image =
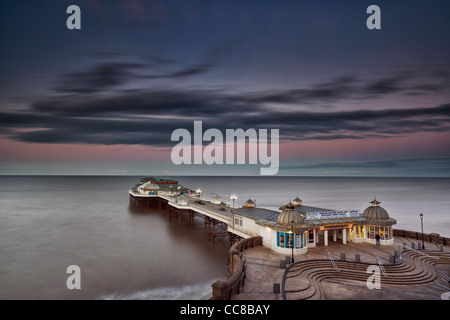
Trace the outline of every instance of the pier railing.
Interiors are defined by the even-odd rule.
[[[240,240],[232,246],[229,251],[230,254],[228,266],[228,281],[217,281],[212,284],[212,295],[211,300],[229,300],[236,294],[240,293],[245,284],[246,274],[246,262],[241,253],[247,248],[262,245],[262,237],[258,236]]]
[[[450,245],[450,238],[446,237],[443,237],[436,233],[431,233],[429,234],[423,233],[424,241],[426,241],[430,243],[434,243],[446,245]],[[398,229],[393,229],[393,233],[394,237],[397,236],[406,238],[410,238],[418,240],[422,240],[422,234],[421,232],[413,231]]]

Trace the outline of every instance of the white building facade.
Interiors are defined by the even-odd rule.
[[[308,248],[322,245],[327,247],[330,241],[339,242],[345,244],[349,241],[356,242],[365,242],[382,245],[389,245],[394,243],[392,226],[396,223],[396,219],[391,219],[385,210],[379,206],[380,202],[374,200],[369,203],[373,204],[365,210],[362,214],[358,211],[337,211],[304,206],[300,203],[296,205],[290,203],[280,208],[280,212],[254,207],[244,207],[233,211],[233,223],[228,230],[244,238],[260,235],[263,240],[263,245],[279,253],[283,253],[287,255],[294,253],[294,255],[307,253]]]

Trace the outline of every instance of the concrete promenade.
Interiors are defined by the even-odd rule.
[[[320,246],[313,248],[309,248],[307,254],[295,256],[295,262],[314,259],[328,259],[328,251],[332,256],[338,266],[344,269],[340,272],[335,271],[330,260],[319,263],[314,262],[306,274],[295,265],[291,269],[297,271],[291,274],[285,284],[287,293],[287,299],[328,299],[332,300],[347,299],[375,299],[408,300],[412,299],[427,300],[440,300],[442,293],[450,291],[448,284],[450,273],[450,246],[444,246],[442,258],[429,256],[440,249],[433,243],[425,242],[425,248],[430,251],[421,251],[412,250],[403,256],[402,266],[386,267],[387,277],[381,275],[382,281],[380,289],[368,290],[365,280],[372,274],[366,274],[366,268],[370,265],[359,265],[360,270],[353,264],[343,265],[340,261],[341,253],[345,253],[346,261],[355,261],[355,254],[359,254],[361,262],[379,266],[376,255],[380,257],[383,266],[391,264],[389,255],[393,254],[395,250],[403,251],[403,242],[411,249],[413,242],[417,248],[418,241],[406,238],[396,237],[394,245],[386,246],[378,246],[366,243],[357,243],[347,242],[346,246],[339,242],[329,241],[329,247]],[[234,300],[283,300],[282,293],[273,294],[273,283],[282,283],[286,269],[280,268],[280,260],[285,260],[285,255],[278,254],[262,246],[257,246],[243,251],[243,257],[246,261],[247,269],[245,284],[240,294],[232,296]],[[320,273],[328,272],[328,276],[323,281],[315,281],[314,277],[320,278]],[[426,263],[422,263],[421,259],[427,259]],[[310,277],[313,272],[318,274]],[[329,273],[334,272],[334,276]]]

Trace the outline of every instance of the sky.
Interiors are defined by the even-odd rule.
[[[175,128],[184,128],[192,132],[194,121],[202,121],[204,129],[280,129],[279,175],[318,176],[417,176],[450,177],[450,26],[448,1],[282,1],[234,1],[100,0],[70,1],[54,0],[32,1],[17,0],[0,2],[0,174],[149,175],[258,175],[261,165],[173,165],[170,152],[176,144],[170,137]],[[369,30],[366,25],[368,5],[377,4],[381,10],[381,30]],[[69,30],[66,25],[68,5],[79,5],[81,12],[81,30]]]

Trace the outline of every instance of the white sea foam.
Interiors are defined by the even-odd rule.
[[[138,291],[131,293],[127,294],[115,293],[103,296],[98,299],[103,300],[197,300],[201,299],[211,293],[211,285],[215,280],[210,280],[212,281],[194,285],[174,286],[170,286],[154,288],[146,290]]]

